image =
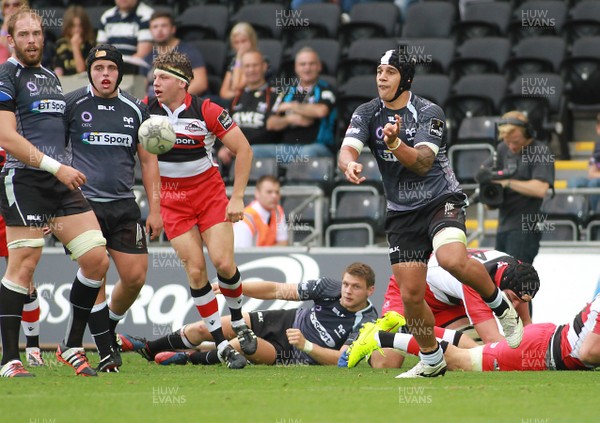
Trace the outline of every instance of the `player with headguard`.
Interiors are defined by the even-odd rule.
[[[191,294],[197,308],[217,346],[220,359],[230,368],[237,369],[245,367],[247,360],[229,344],[223,333],[217,300],[209,282],[203,250],[203,245],[207,248],[210,259],[217,271],[218,282],[231,314],[231,324],[245,354],[253,355],[257,347],[256,337],[246,324],[242,314],[242,285],[239,272],[234,260],[234,249],[232,224],[243,219],[243,198],[248,179],[253,156],[249,143],[226,110],[206,99],[191,95],[187,91],[193,75],[191,64],[186,56],[176,51],[158,56],[154,62],[154,88],[156,96],[147,100],[151,115],[167,116],[177,135],[177,142],[170,151],[158,157],[161,180],[161,211],[165,232],[179,258],[183,262],[189,281]],[[236,156],[235,177],[231,199],[227,199],[224,183],[213,160],[211,149],[217,136]],[[185,338],[178,337],[179,343],[174,348],[187,348],[192,347]]]
[[[33,376],[22,365],[19,355],[19,329],[23,307],[27,300],[31,281],[42,252],[45,225],[69,249],[80,267],[70,292],[71,313],[65,338],[60,344],[56,353],[59,360],[73,367],[78,375],[97,376],[95,370],[90,367],[82,345],[88,318],[109,265],[104,239],[97,220],[80,188],[86,181],[85,174],[67,165],[66,136],[64,122],[65,99],[60,82],[54,73],[40,66],[44,41],[41,16],[29,9],[22,8],[10,17],[8,24],[8,40],[14,51],[13,56],[0,67],[0,144],[9,154],[2,176],[3,188],[0,192],[1,209],[7,225],[7,237],[10,259],[0,287],[0,323],[3,351],[0,372],[1,377]]]
[[[107,250],[114,262],[120,279],[113,288],[108,306],[106,300],[104,284],[89,317],[89,326],[100,355],[100,362],[96,370],[106,372],[117,371],[122,364],[116,342],[115,328],[137,297],[145,281],[148,263],[146,231],[150,233],[152,239],[158,237],[162,230],[162,220],[160,214],[160,183],[157,156],[149,153],[138,143],[138,130],[141,123],[149,117],[146,104],[119,89],[123,74],[123,61],[121,53],[112,45],[100,44],[91,50],[86,60],[87,71],[90,84],[66,95],[66,121],[72,149],[72,166],[86,174],[87,181],[82,190],[100,223],[103,235],[107,241]],[[140,159],[142,179],[149,203],[149,214],[144,228],[141,221],[141,213],[133,192],[135,160],[136,153]]]
[[[500,332],[492,311],[472,288],[461,283],[439,265],[433,255],[428,264],[425,298],[434,315],[436,327],[454,329],[473,334],[474,339],[486,343],[497,342],[504,339]],[[522,263],[503,252],[468,249],[468,255],[483,263],[495,285],[499,287],[511,301],[525,325],[531,323],[528,304],[539,290],[540,282],[536,271],[530,264]],[[349,367],[353,367],[362,358],[370,354],[369,363],[374,367],[400,367],[404,356],[383,350],[382,354],[376,353],[371,354],[372,346],[365,344],[358,344],[349,351]],[[391,310],[400,313],[404,313],[401,294],[393,275],[384,297],[383,314]],[[375,336],[378,346],[382,348],[392,348],[397,339],[406,335],[393,336],[381,333]],[[377,331],[377,328],[370,327],[364,329],[361,335],[368,336],[367,330]]]
[[[468,349],[459,348],[442,342],[445,350],[445,356],[450,370],[474,371],[532,371],[555,370],[589,370],[600,367],[600,294],[597,294],[568,324],[558,325],[550,323],[535,323],[525,327],[522,341],[518,348],[511,348],[505,340],[483,345]],[[395,343],[394,348],[413,354],[419,354],[416,344],[410,335],[406,334],[407,339]],[[361,341],[374,344],[373,336],[361,338]]]
[[[376,158],[382,177],[387,203],[386,231],[391,265],[402,295],[408,328],[413,331],[421,349],[420,362],[402,377],[433,377],[445,374],[446,363],[433,331],[434,321],[432,312],[424,301],[428,257],[433,251],[441,266],[462,282],[472,287],[480,295],[499,318],[510,345],[514,347],[519,345],[523,330],[522,323],[512,305],[493,283],[483,264],[466,256],[465,209],[468,199],[460,189],[446,157],[446,132],[444,112],[439,106],[411,93],[410,88],[415,70],[415,59],[400,49],[386,51],[378,64],[376,79],[379,97],[359,106],[353,114],[339,153],[338,164],[348,181],[357,184],[363,183],[362,165],[356,161],[364,146],[368,146]]]

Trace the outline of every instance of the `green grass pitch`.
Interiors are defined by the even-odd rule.
[[[24,379],[4,379],[0,381],[0,422],[12,423],[125,422],[229,422],[305,423],[318,422],[462,422],[512,422],[519,423],[600,422],[600,372],[546,372],[476,373],[448,372],[444,378],[412,380],[399,380],[394,378],[401,370],[375,370],[362,363],[354,369],[312,366],[252,366],[236,371],[220,366],[161,366],[147,362],[134,353],[123,354],[124,365],[120,374],[102,374],[97,378],[76,377],[72,369],[56,362],[51,352],[44,352],[47,367],[33,370],[37,377]],[[97,363],[97,355],[89,354],[91,363]],[[417,362],[412,358],[406,362],[410,366]]]

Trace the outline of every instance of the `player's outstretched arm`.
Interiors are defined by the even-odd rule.
[[[300,301],[298,290],[298,284],[294,283],[283,283],[267,281],[244,281],[242,285],[243,294],[249,297],[266,300],[275,300]]]
[[[14,157],[25,164],[45,170],[51,173],[70,189],[78,188],[86,182],[86,178],[84,174],[77,170],[69,166],[61,164],[43,153],[39,150],[25,138],[18,133],[16,129],[16,120],[14,112],[8,111],[0,111],[0,128],[4,128],[0,132],[0,146],[10,153]]]
[[[307,340],[299,329],[291,328],[286,331],[287,338],[290,344],[303,351],[320,364],[325,365],[337,365],[343,350],[347,349],[347,346],[343,346],[341,350],[338,350],[322,347]]]

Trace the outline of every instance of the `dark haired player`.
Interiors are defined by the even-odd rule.
[[[83,336],[89,315],[109,265],[104,239],[97,220],[80,188],[86,181],[86,175],[67,165],[64,118],[65,100],[60,83],[56,75],[41,66],[44,39],[41,17],[30,9],[22,8],[9,18],[7,39],[14,52],[12,57],[0,67],[0,146],[10,154],[2,173],[3,188],[0,192],[1,209],[7,225],[7,237],[10,259],[0,287],[0,327],[2,338],[3,354],[0,371],[1,377],[14,377],[31,376],[20,361],[18,345],[21,314],[29,293],[29,286],[42,253],[44,230],[46,224],[55,236],[67,247],[80,267],[70,292],[71,313],[65,339],[60,343],[56,355],[59,360],[73,367],[78,375],[93,376],[98,375],[90,366],[82,346]]]
[[[493,283],[481,262],[468,258],[466,251],[465,218],[466,196],[460,190],[445,154],[446,146],[445,114],[439,106],[409,92],[415,69],[414,60],[398,50],[386,51],[378,64],[376,79],[379,97],[359,106],[353,115],[339,154],[338,164],[349,182],[360,184],[366,179],[361,176],[362,166],[356,160],[365,145],[369,147],[375,156],[382,175],[387,204],[386,230],[392,269],[401,291],[409,330],[413,332],[421,350],[419,363],[402,377],[432,377],[443,375],[447,367],[440,347],[434,335],[434,317],[424,300],[429,255],[434,252],[440,265],[459,280],[475,289],[499,318],[510,346],[519,346],[523,330],[522,323],[511,304]]]
[[[160,203],[165,232],[177,254],[184,264],[190,285],[190,291],[199,312],[217,345],[219,357],[230,369],[244,368],[247,362],[229,343],[223,335],[217,300],[209,282],[203,250],[203,245],[207,248],[209,257],[217,271],[219,285],[231,313],[231,324],[245,353],[251,355],[256,351],[257,345],[256,337],[246,324],[242,314],[242,282],[234,259],[233,236],[232,224],[243,218],[243,199],[252,161],[252,151],[245,136],[232,119],[226,110],[206,99],[191,95],[187,91],[193,76],[191,63],[185,55],[175,52],[159,55],[154,62],[154,88],[156,96],[148,99],[150,115],[167,116],[177,135],[177,141],[172,150],[158,157],[162,189]],[[224,183],[213,160],[211,151],[217,136],[236,155],[235,178],[231,199],[227,199]],[[186,348],[185,339],[179,338],[181,342],[175,348]]]
[[[145,228],[155,239],[163,229],[160,214],[160,180],[156,155],[150,154],[139,144],[137,135],[140,124],[149,116],[146,104],[119,89],[123,74],[123,61],[121,53],[112,45],[101,44],[91,50],[86,60],[86,65],[90,84],[66,95],[66,118],[73,156],[73,166],[87,175],[87,183],[81,188],[99,221],[103,234],[107,241],[107,249],[116,266],[120,279],[115,285],[107,306],[104,284],[89,317],[89,326],[100,355],[100,361],[97,370],[106,372],[117,371],[121,364],[116,343],[115,328],[137,297],[145,281],[148,261]],[[150,210],[144,229],[141,220],[141,214],[133,193],[135,158],[136,153],[140,160],[143,183],[147,194]]]

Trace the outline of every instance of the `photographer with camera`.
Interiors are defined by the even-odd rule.
[[[510,111],[503,115],[498,124],[498,138],[504,142],[499,144],[493,156],[484,163],[475,178],[480,185],[480,201],[489,207],[499,209],[499,222],[495,250],[503,251],[526,263],[532,263],[538,252],[542,233],[539,226],[545,221],[540,209],[547,190],[554,185],[554,157],[546,144],[535,139],[535,134],[524,114],[518,111]]]

